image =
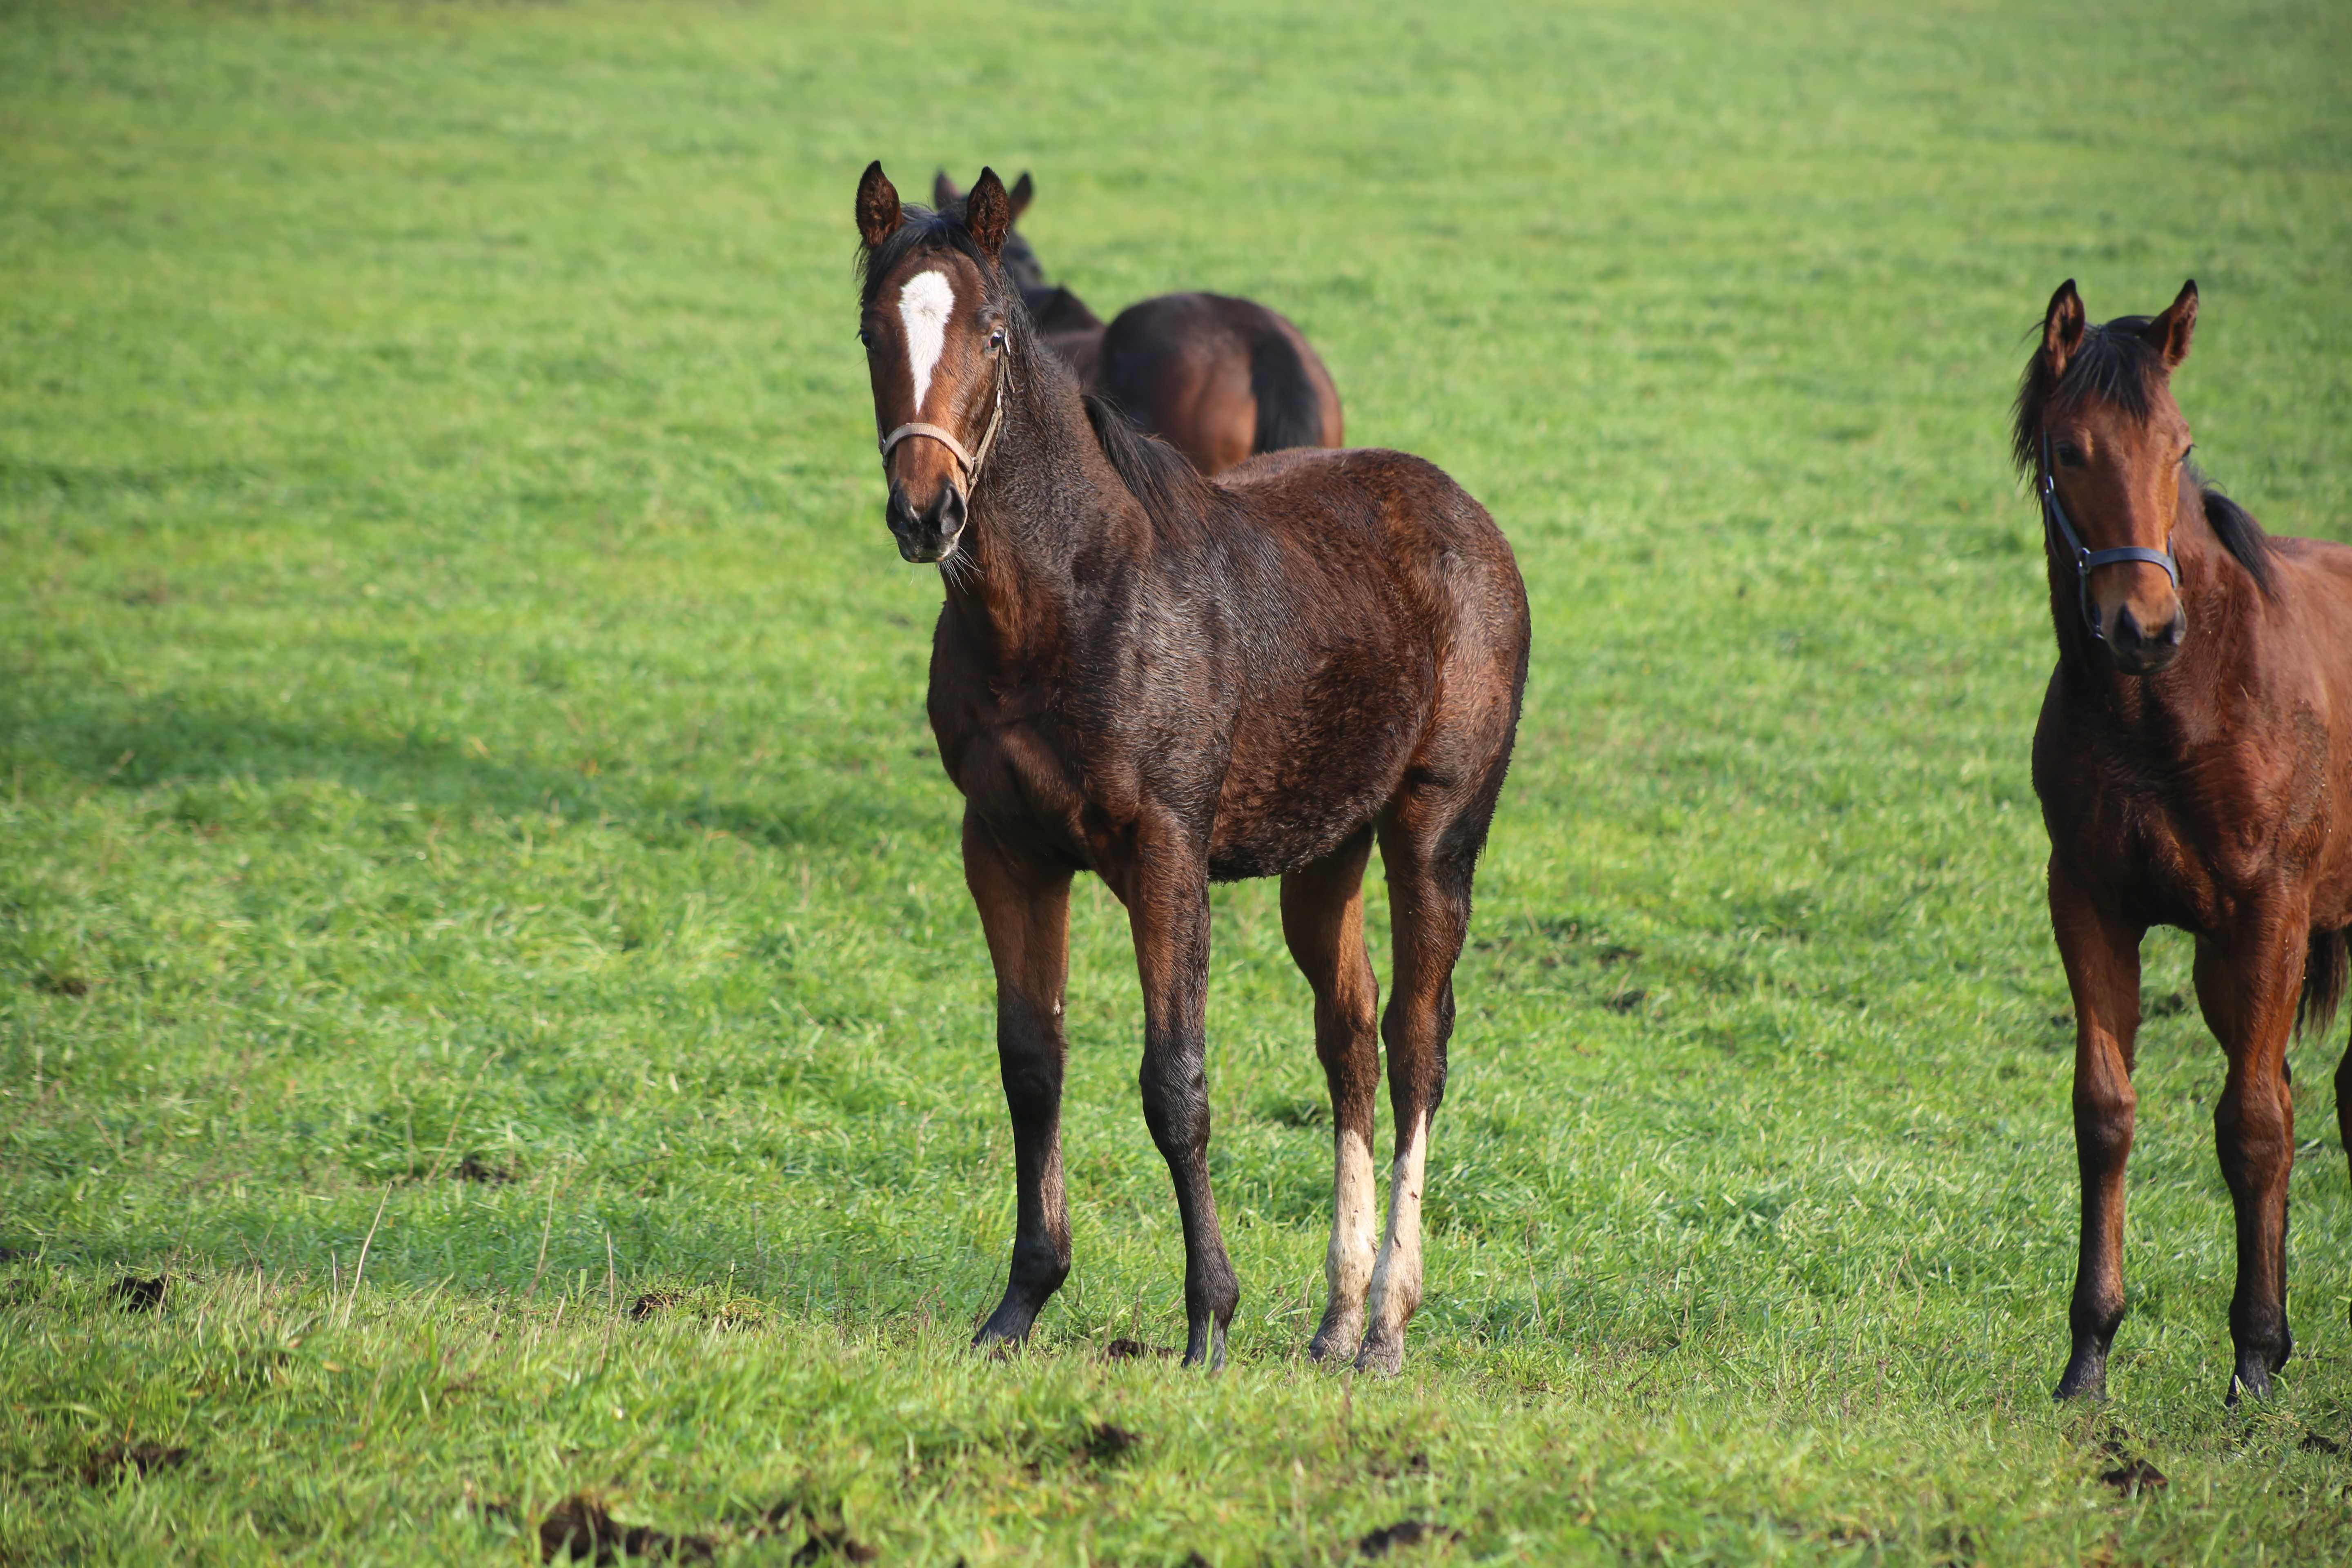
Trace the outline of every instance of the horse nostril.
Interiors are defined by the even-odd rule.
[[[2177,647],[2185,640],[2186,624],[2185,607],[2177,606],[2175,614],[2166,627],[2163,641],[2168,647]]]
[[[2114,628],[2109,637],[2110,645],[2120,652],[2129,652],[2137,649],[2143,641],[2143,633],[2129,605],[2118,609]]]
[[[935,524],[941,540],[951,540],[961,533],[966,520],[966,500],[961,490],[952,484],[945,488],[934,507]]]
[[[917,515],[903,487],[894,483],[891,487],[886,508],[886,523],[894,533],[904,535],[917,525]]]

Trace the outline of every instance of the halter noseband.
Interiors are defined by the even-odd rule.
[[[2092,552],[2084,545],[2056,497],[2050,437],[2046,428],[2042,433],[2042,479],[2039,486],[2046,532],[2062,541],[2066,553],[2072,557],[2077,575],[2078,601],[2084,626],[2095,641],[2105,641],[2097,614],[2088,601],[2088,574],[2093,569],[2110,564],[2134,561],[2157,565],[2166,571],[2177,593],[2180,580],[2177,561],[2168,548],[2159,551],[2133,545]]]
[[[880,438],[877,447],[887,472],[888,456],[895,447],[906,439],[919,437],[936,440],[949,448],[961,470],[967,493],[973,489],[1001,425],[1007,369],[1001,359],[997,376],[993,409],[976,452],[967,450],[956,435],[940,426],[918,421],[903,424]]]

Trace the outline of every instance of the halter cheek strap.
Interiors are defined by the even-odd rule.
[[[2156,565],[2166,571],[2177,593],[2180,580],[2177,561],[2168,548],[2159,551],[2132,545],[2094,552],[2085,547],[2071,523],[2056,496],[2050,437],[2046,429],[2042,434],[2042,478],[2039,489],[2047,532],[2063,544],[2063,551],[2074,562],[2077,576],[2078,602],[2085,627],[2094,640],[2105,640],[2098,617],[2088,599],[2088,577],[2091,571],[2108,564],[2134,562]]]
[[[898,426],[878,440],[879,452],[887,469],[889,453],[903,440],[918,437],[935,440],[947,447],[957,460],[967,491],[976,485],[982,468],[1001,425],[1005,376],[1000,368],[991,417],[976,451],[968,450],[954,434],[941,426],[923,422],[910,422]]]

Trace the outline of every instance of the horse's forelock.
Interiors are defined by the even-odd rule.
[[[2149,418],[2167,375],[2161,354],[2138,334],[2152,318],[2128,315],[2089,327],[2061,374],[2053,375],[2042,353],[2037,348],[2025,371],[2015,405],[2011,456],[2020,471],[2032,475],[2038,462],[2042,429],[2047,418],[2095,400],[2113,404],[2136,422]]]
[[[940,212],[919,206],[908,206],[901,226],[877,247],[860,250],[856,268],[861,285],[861,308],[870,308],[883,284],[908,256],[919,252],[951,251],[968,258],[979,269],[991,303],[1003,308],[1007,292],[1017,298],[1017,289],[1007,289],[1002,268],[989,258],[955,212]]]

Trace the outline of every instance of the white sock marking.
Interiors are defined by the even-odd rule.
[[[955,303],[952,286],[944,273],[934,269],[919,274],[902,286],[898,306],[906,327],[908,356],[913,380],[915,418],[920,419],[932,374],[943,352],[945,328]]]
[[[1370,1337],[1391,1342],[1397,1338],[1420,1304],[1423,1282],[1421,1220],[1427,1147],[1426,1117],[1416,1121],[1404,1151],[1392,1166],[1388,1233],[1376,1265],[1370,1292]]]
[[[1377,1196],[1371,1152],[1362,1136],[1348,1130],[1337,1141],[1334,1216],[1325,1270],[1331,1301],[1360,1309],[1370,1280],[1374,1256]]]

